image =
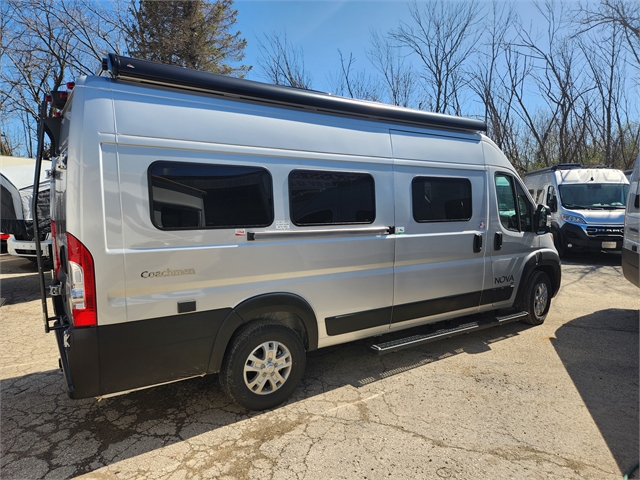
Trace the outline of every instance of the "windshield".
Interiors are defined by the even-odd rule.
[[[567,184],[559,186],[559,191],[563,207],[573,209],[625,209],[627,193],[629,188],[628,184],[590,184]]]

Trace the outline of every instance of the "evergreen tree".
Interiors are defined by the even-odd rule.
[[[173,1],[140,0],[138,4],[133,0],[130,9],[132,21],[128,28],[128,53],[137,58],[222,74],[242,77],[251,67],[243,65],[237,66],[229,65],[243,60],[246,39],[240,37],[240,32],[230,32],[236,22],[237,11],[232,8],[234,0],[218,0],[212,3],[203,0]]]

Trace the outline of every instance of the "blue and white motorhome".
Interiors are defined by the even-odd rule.
[[[551,228],[556,248],[561,257],[568,251],[620,251],[622,247],[623,226],[629,183],[622,171],[611,168],[593,168],[583,167],[579,164],[560,164],[529,172],[524,177],[525,185],[538,204],[548,205],[551,210]]]
[[[519,319],[535,325],[543,322],[561,282],[560,262],[548,230],[548,209],[534,203],[513,167],[492,141],[481,133],[487,129],[483,121],[430,113],[194,71],[110,54],[103,64],[105,76],[79,78],[65,100],[57,94],[60,119],[43,125],[54,145],[52,221],[54,233],[54,280],[50,289],[55,315],[49,316],[42,284],[45,327],[55,331],[70,397],[101,397],[207,374],[218,374],[223,390],[248,410],[277,406],[291,395],[303,374],[306,351],[371,337],[371,349],[379,354]]]

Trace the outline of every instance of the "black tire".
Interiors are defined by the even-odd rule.
[[[249,410],[262,410],[274,407],[288,399],[295,389],[303,376],[306,360],[306,354],[302,340],[295,331],[284,325],[270,321],[261,321],[251,324],[239,332],[232,340],[223,362],[219,377],[222,389],[235,403]],[[270,352],[275,352],[275,357],[267,355]],[[277,364],[280,359],[283,363]]]
[[[528,312],[528,316],[522,320],[525,323],[533,325],[541,325],[545,320],[550,307],[552,293],[551,280],[545,272],[537,271],[532,274],[525,290],[521,306],[522,310]]]

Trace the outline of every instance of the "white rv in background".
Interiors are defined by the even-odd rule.
[[[625,278],[638,287],[640,287],[640,273],[639,269],[640,249],[640,156],[639,154],[630,178],[630,186],[626,209],[624,232],[624,237],[622,249],[622,267]]]
[[[7,247],[7,252],[11,255],[24,257],[36,261],[36,244],[34,238],[32,206],[33,187],[35,170],[35,159],[18,157],[0,156],[0,197],[2,204],[0,211],[0,231],[10,236],[6,239]],[[50,168],[50,161],[44,161],[39,177],[41,182],[37,207],[40,211],[41,228],[40,232],[42,253],[46,257],[50,256],[51,235],[48,227],[50,202],[49,182],[46,173]]]
[[[561,257],[568,251],[621,251],[625,211],[629,183],[622,171],[610,168],[589,168],[576,164],[560,164],[526,173],[523,179],[529,192],[538,204],[548,205],[552,212],[551,229],[557,251]]]
[[[53,99],[62,116],[45,126],[55,147],[52,214],[55,278],[50,290],[56,314],[49,318],[42,285],[46,327],[55,330],[69,394],[72,398],[100,397],[217,372],[224,392],[248,410],[270,408],[288,399],[303,375],[306,351],[374,336],[370,349],[380,354],[515,320],[541,325],[561,282],[560,262],[548,230],[548,208],[535,205],[511,164],[484,134],[485,122],[348,99],[311,91],[258,83],[109,54],[102,65],[108,77],[80,77],[67,95],[56,94]]]

